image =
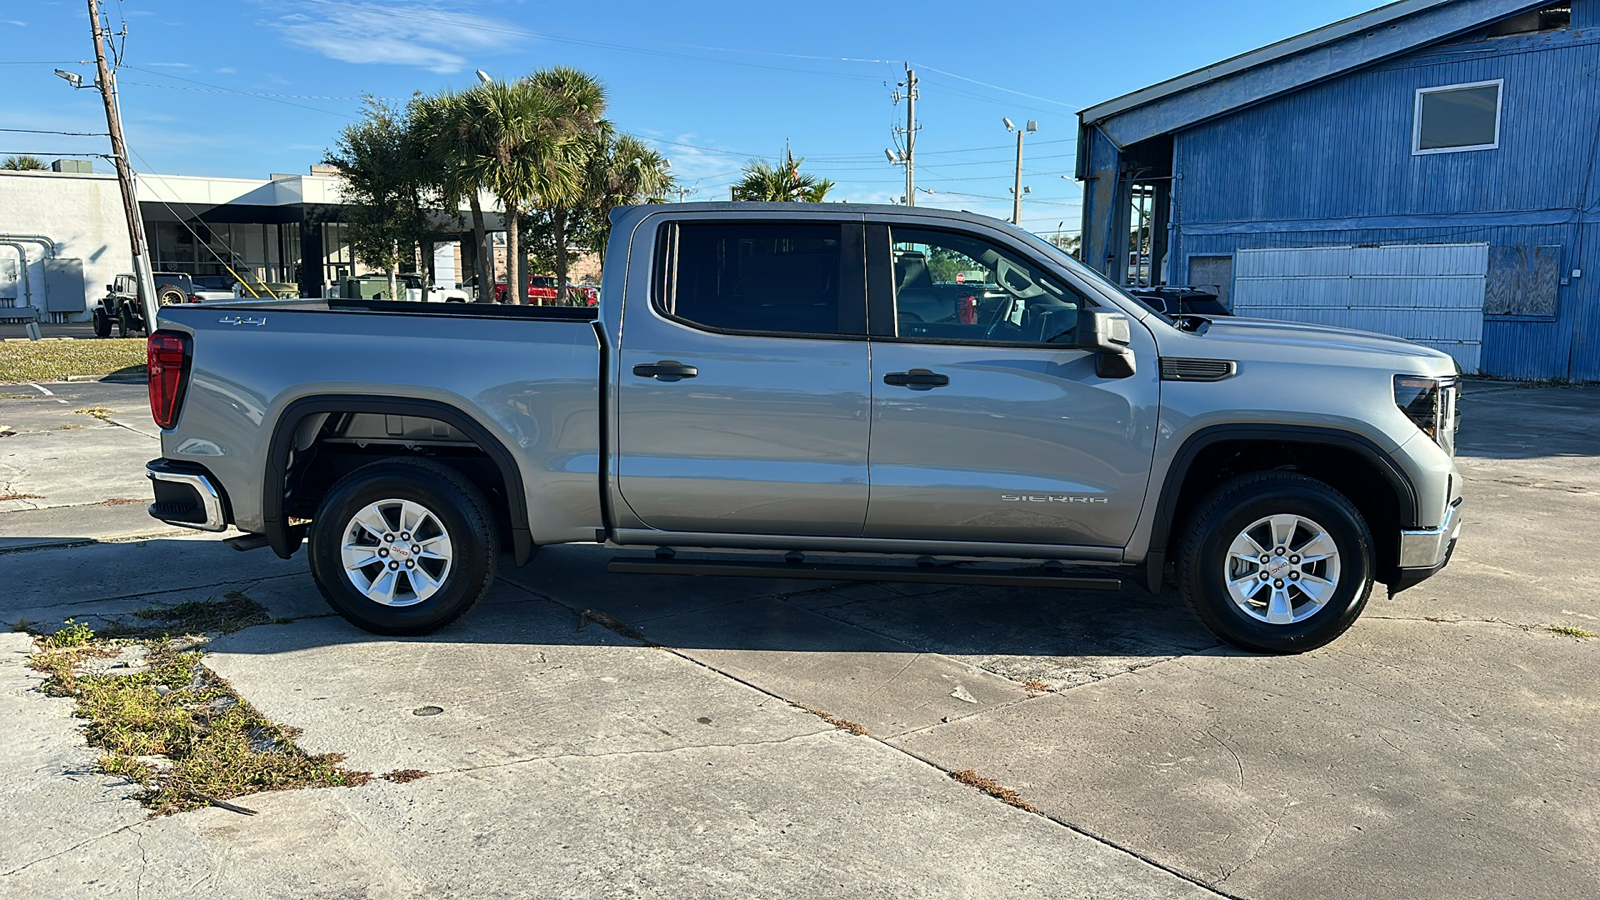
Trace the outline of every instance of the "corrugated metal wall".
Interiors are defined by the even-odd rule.
[[[1487,243],[1368,247],[1340,246],[1329,247],[1239,250],[1234,257],[1233,305],[1238,315],[1345,327],[1399,336],[1451,354],[1466,373],[1476,373],[1479,368],[1489,247]]]
[[[1485,373],[1510,377],[1600,379],[1600,263],[1573,279],[1587,248],[1599,246],[1600,179],[1594,177],[1600,133],[1600,0],[1576,0],[1573,29],[1437,47],[1283,97],[1180,133],[1174,142],[1173,279],[1186,279],[1190,257],[1228,255],[1240,250],[1325,246],[1482,243],[1498,247],[1560,246],[1560,282],[1553,316],[1485,316],[1479,365]],[[1504,78],[1500,148],[1492,150],[1413,156],[1412,132],[1415,89]]]

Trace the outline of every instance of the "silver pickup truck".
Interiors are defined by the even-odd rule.
[[[1397,592],[1435,573],[1449,560],[1459,529],[1462,480],[1453,463],[1459,369],[1448,355],[1383,335],[1269,321],[1161,315],[1033,235],[980,215],[885,206],[719,203],[631,207],[615,213],[598,309],[329,300],[164,308],[150,343],[150,395],[164,454],[149,464],[156,519],[213,531],[237,527],[236,547],[267,546],[286,559],[305,543],[311,575],[333,608],[357,626],[384,634],[424,634],[462,616],[491,586],[503,548],[522,566],[545,544],[599,541],[623,551],[613,571],[1118,589],[1126,579],[1158,592],[1168,582],[1223,641],[1261,652],[1296,652],[1326,644],[1354,623],[1377,580]]]

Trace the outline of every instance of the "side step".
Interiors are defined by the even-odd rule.
[[[979,571],[944,568],[885,565],[854,565],[795,562],[752,562],[725,560],[678,560],[670,558],[616,557],[609,562],[608,569],[611,573],[785,578],[840,581],[880,581],[1118,591],[1122,586],[1122,580],[1114,577],[1090,577],[1029,571],[1021,574],[1002,571]]]

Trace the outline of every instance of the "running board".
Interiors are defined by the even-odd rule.
[[[1020,574],[1002,571],[979,571],[942,568],[881,565],[851,565],[781,562],[766,563],[723,560],[677,560],[669,558],[616,557],[609,562],[608,571],[614,573],[639,574],[785,578],[838,581],[877,581],[1118,591],[1123,581],[1114,577],[1090,577],[1041,573],[1036,571]]]

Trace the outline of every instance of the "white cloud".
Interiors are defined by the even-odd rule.
[[[447,11],[431,3],[383,3],[317,4],[303,6],[296,12],[280,16],[277,23],[289,42],[342,62],[415,66],[441,73],[453,73],[467,67],[467,60],[461,53],[494,51],[517,39],[498,30],[497,22],[479,16]]]
[[[2,23],[19,27],[27,27],[27,22],[16,20],[7,19],[5,20],[0,20],[0,23]]]

